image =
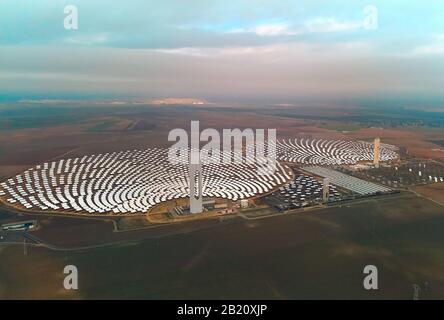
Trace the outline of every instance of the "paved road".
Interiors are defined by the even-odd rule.
[[[0,244],[9,243],[23,243],[23,233],[21,232],[4,232],[0,231]]]

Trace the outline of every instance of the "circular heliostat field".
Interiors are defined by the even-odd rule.
[[[189,196],[189,175],[187,159],[180,164],[171,164],[168,158],[168,149],[148,149],[108,153],[61,160],[38,165],[0,184],[0,196],[8,203],[22,209],[71,213],[109,214],[144,213],[159,203]],[[291,179],[291,170],[278,162],[276,170],[271,172],[266,170],[266,165],[257,163],[249,164],[244,163],[212,164],[204,159],[202,164],[203,196],[225,198],[235,201],[267,192]]]
[[[172,164],[168,157],[168,149],[154,149],[124,151],[85,156],[77,158],[67,159],[40,164],[0,184],[0,197],[7,203],[21,209],[70,213],[111,214],[146,213],[154,206],[163,202],[189,196],[189,178],[188,155],[178,164]],[[234,161],[230,163],[213,163],[206,158],[202,159],[203,196],[229,199],[234,201],[266,193],[283,184],[291,179],[291,171],[285,164],[277,162],[276,170],[269,171],[265,159],[258,159],[250,164],[243,161]],[[361,141],[334,141],[309,139],[278,140],[276,147],[278,161],[317,165],[355,164],[361,161],[371,161],[373,157],[373,144]],[[380,144],[380,161],[386,161],[396,159],[398,155],[394,146]]]
[[[276,147],[278,160],[288,162],[315,165],[332,165],[355,164],[362,161],[372,161],[374,157],[373,143],[362,141],[325,140],[321,139],[305,139],[290,139],[278,140]],[[380,161],[386,161],[393,160],[398,158],[397,147],[386,144],[380,144]]]

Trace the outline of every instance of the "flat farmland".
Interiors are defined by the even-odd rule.
[[[37,296],[34,288],[46,282],[38,297],[66,298],[68,293],[61,290],[63,265],[74,264],[80,269],[80,289],[73,298],[117,298],[168,299],[175,298],[208,299],[269,298],[273,299],[322,298],[345,299],[412,299],[414,284],[421,287],[420,298],[444,298],[444,211],[442,206],[408,193],[404,193],[396,197],[380,198],[350,205],[254,220],[236,219],[229,223],[217,222],[210,228],[180,229],[156,238],[147,238],[151,230],[146,230],[130,241],[104,247],[78,250],[51,250],[43,248],[31,248],[28,256],[24,257],[22,246],[1,246],[0,281],[4,298],[27,298]],[[380,290],[368,292],[362,288],[363,268],[369,264],[378,266]]]
[[[224,128],[263,128],[276,128],[279,137],[293,138],[298,137],[336,139],[360,139],[371,140],[378,135],[385,142],[408,148],[410,155],[427,158],[444,159],[444,151],[440,145],[432,142],[444,140],[443,131],[433,127],[417,127],[393,126],[390,121],[382,122],[380,127],[374,127],[372,122],[366,123],[364,115],[360,118],[352,115],[364,113],[363,109],[350,107],[337,109],[328,106],[314,107],[277,108],[273,107],[231,106],[147,105],[59,105],[53,106],[20,104],[0,107],[0,178],[3,180],[41,162],[90,154],[130,149],[169,146],[168,137],[169,131],[175,128],[189,129],[191,120],[200,120],[201,129],[214,128],[220,130]],[[388,115],[380,114],[381,119],[391,119],[392,115],[388,111]]]
[[[429,198],[440,203],[444,205],[444,183],[433,183],[435,184],[431,184],[422,186],[418,186],[413,188],[416,192],[422,195],[427,198]]]

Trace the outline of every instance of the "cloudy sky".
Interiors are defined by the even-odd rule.
[[[430,1],[375,1],[327,0],[323,1],[213,0],[68,0],[0,0],[0,96],[17,99],[35,97],[145,97],[149,98],[170,97],[187,97],[230,101],[267,99],[271,101],[283,102],[301,99],[327,99],[386,97],[405,97],[444,100],[444,4],[442,0]],[[78,30],[65,30],[64,24],[66,4],[78,7]],[[374,10],[377,9],[377,26],[375,27]]]

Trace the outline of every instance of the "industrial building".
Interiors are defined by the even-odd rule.
[[[360,195],[372,195],[378,193],[387,193],[392,190],[387,187],[383,186],[370,182],[361,179],[339,172],[335,170],[323,167],[315,166],[310,167],[303,167],[302,170],[316,175],[321,177],[326,178],[333,184],[351,191]]]

